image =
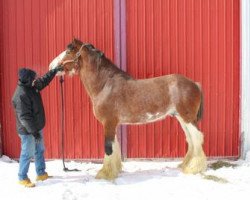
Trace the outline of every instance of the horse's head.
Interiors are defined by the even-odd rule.
[[[86,52],[86,48],[83,48],[91,44],[87,44],[83,43],[79,40],[75,39],[73,39],[73,41],[68,45],[66,50],[61,53],[50,63],[49,68],[52,69],[61,64],[63,65],[63,72],[59,72],[58,76],[59,75],[64,75],[65,73],[68,74],[73,75],[76,73],[78,73],[79,68],[82,61],[80,57],[85,56]]]

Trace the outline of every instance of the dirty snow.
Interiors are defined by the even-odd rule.
[[[193,175],[187,175],[178,170],[177,165],[181,162],[173,161],[129,161],[123,162],[123,171],[117,179],[111,182],[104,180],[98,180],[94,178],[98,170],[101,168],[102,164],[87,162],[66,162],[68,169],[77,168],[81,170],[80,172],[64,172],[62,169],[62,163],[60,160],[46,161],[47,172],[54,177],[43,182],[37,182],[35,188],[25,188],[17,183],[18,162],[15,161],[6,156],[0,157],[0,200],[12,200],[16,199],[21,200],[76,200],[80,199],[103,200],[125,200],[140,199],[147,200],[158,199],[156,200],[185,199],[199,200],[208,199],[222,199],[233,200],[243,198],[248,198],[250,189],[250,153],[249,151],[246,160],[230,161],[229,162],[238,166],[234,167],[225,167],[215,170],[210,168],[204,173],[207,175],[212,175],[227,181],[227,183],[204,179],[201,174]],[[34,182],[36,176],[33,162],[30,167],[29,174],[30,179]],[[214,160],[209,162],[216,162]]]

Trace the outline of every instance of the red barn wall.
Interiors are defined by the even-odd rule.
[[[2,26],[0,33],[0,113],[3,153],[14,158],[18,158],[20,151],[20,142],[15,129],[15,119],[11,103],[11,99],[17,83],[17,72],[19,66],[27,66],[35,70],[41,75],[47,72],[50,61],[63,50],[73,37],[79,38],[83,41],[88,42],[105,52],[106,56],[113,60],[123,52],[126,56],[124,62],[124,56],[118,63],[130,74],[136,78],[148,78],[173,73],[180,73],[202,84],[205,98],[205,108],[203,120],[199,125],[205,137],[204,149],[208,156],[239,157],[239,126],[240,38],[239,34],[240,30],[240,0],[114,0],[52,0],[48,1],[38,0],[0,0],[0,21]],[[65,157],[72,159],[94,159],[103,158],[103,128],[93,115],[91,103],[78,77],[66,77],[64,87],[65,109]],[[126,140],[123,154],[129,158],[172,158],[185,156],[186,146],[184,135],[177,121],[171,117],[165,120],[148,125],[128,126],[124,129],[122,138]],[[48,88],[42,91],[47,121],[44,131],[46,150],[46,158],[61,158],[61,143],[59,78],[55,78]],[[125,14],[114,14],[114,2],[119,6],[127,4],[119,10],[125,10]],[[118,32],[121,41],[114,38]],[[120,25],[114,27],[114,20]],[[118,42],[124,45],[121,50]]]
[[[20,146],[20,142],[16,132],[14,114],[11,103],[11,98],[14,92],[17,82],[17,75],[18,67],[23,66],[29,67],[36,71],[41,75],[48,71],[48,65],[53,58],[66,48],[67,44],[71,42],[74,37],[94,44],[97,48],[102,49],[109,58],[114,59],[113,38],[113,0],[100,0],[96,1],[82,0],[51,0],[47,1],[41,0],[1,0],[1,18],[2,22],[1,41],[1,105],[3,105],[1,112],[1,119],[3,136],[2,137],[4,154],[15,158],[19,157]],[[102,128],[93,115],[91,103],[78,77],[66,77],[64,86],[65,88],[65,154],[67,158],[99,158],[103,157],[103,139]],[[60,117],[60,104],[59,79],[55,78],[48,88],[41,92],[43,97],[47,121],[44,131],[46,150],[46,158],[59,158],[61,154]]]
[[[205,100],[204,116],[200,126],[205,138],[204,148],[207,156],[219,156],[234,157],[239,155],[239,76],[240,69],[239,59],[239,25],[240,21],[239,16],[239,0],[158,0],[154,1],[148,0],[126,0],[127,6],[126,10],[127,20],[127,72],[138,78],[148,78],[173,73],[177,73],[182,74],[202,84]],[[175,118],[169,118],[163,121],[143,126],[132,126],[128,128],[128,157],[136,158],[141,157],[145,158],[160,157],[180,157],[184,156],[187,149],[183,131]]]

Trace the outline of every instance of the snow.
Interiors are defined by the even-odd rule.
[[[13,200],[11,199],[25,200],[33,199],[38,200],[76,200],[80,199],[103,200],[124,200],[141,199],[145,200],[188,199],[196,200],[211,199],[222,199],[233,200],[241,198],[247,199],[249,195],[250,183],[250,152],[248,152],[247,160],[227,161],[238,166],[234,167],[225,167],[215,170],[209,167],[205,174],[212,175],[227,181],[227,183],[204,179],[201,174],[191,175],[183,174],[176,166],[181,162],[173,161],[127,161],[123,162],[123,170],[119,177],[114,181],[98,180],[94,178],[97,172],[103,165],[99,163],[83,162],[67,162],[66,165],[69,169],[77,168],[81,170],[80,172],[64,172],[62,169],[62,164],[61,160],[46,161],[46,165],[48,174],[54,177],[42,182],[36,182],[36,187],[32,188],[25,188],[17,183],[18,162],[12,160],[6,156],[0,157],[0,200]],[[33,162],[30,167],[29,174],[30,179],[34,181],[36,176]],[[208,162],[215,162],[215,160]]]

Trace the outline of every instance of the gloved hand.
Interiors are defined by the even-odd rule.
[[[37,88],[41,88],[42,87],[42,83],[39,79],[35,79],[32,83],[32,86]]]
[[[34,136],[35,140],[36,143],[40,143],[41,139],[41,136],[39,132],[35,132],[31,134]]]

